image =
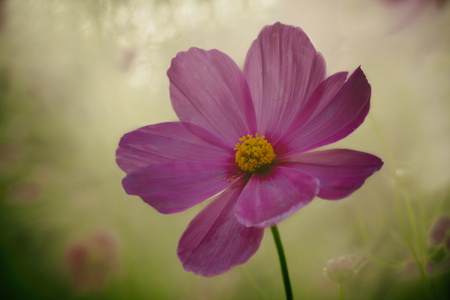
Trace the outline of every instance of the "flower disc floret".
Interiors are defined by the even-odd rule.
[[[257,133],[255,133],[255,136],[249,134],[239,139],[241,143],[236,144],[235,162],[238,164],[242,171],[247,172],[254,172],[271,163],[275,157],[272,145],[266,140],[264,136],[259,137]]]

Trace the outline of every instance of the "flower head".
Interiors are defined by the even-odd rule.
[[[138,195],[147,203],[162,213],[180,212],[217,195],[189,224],[178,245],[178,255],[185,269],[204,276],[211,276],[225,272],[234,266],[246,262],[259,248],[265,227],[276,225],[310,203],[315,196],[329,200],[342,199],[361,187],[365,180],[382,166],[382,160],[370,154],[346,149],[308,151],[335,142],[352,133],[364,120],[369,110],[371,89],[362,70],[358,68],[348,77],[345,71],[326,78],[325,62],[321,54],[317,52],[304,32],[299,28],[278,23],[263,28],[249,50],[242,70],[225,54],[217,50],[207,51],[195,48],[177,54],[168,71],[172,105],[180,121],[145,126],[122,136],[116,155],[117,164],[127,173],[122,185],[128,194]]]

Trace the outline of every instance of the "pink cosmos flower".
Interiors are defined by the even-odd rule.
[[[207,277],[226,272],[236,265],[245,263],[257,250],[263,237],[264,228],[276,225],[310,203],[315,196],[330,200],[342,199],[361,187],[365,180],[382,166],[383,162],[377,157],[366,153],[345,149],[324,150],[312,152],[310,150],[338,141],[351,133],[362,123],[369,111],[371,88],[362,70],[358,68],[348,77],[345,71],[326,78],[325,62],[321,54],[317,52],[304,32],[299,28],[277,23],[271,26],[264,27],[250,48],[242,71],[227,55],[216,50],[207,51],[195,48],[180,53],[173,59],[168,72],[172,105],[180,121],[146,126],[123,135],[116,153],[117,163],[127,174],[122,183],[127,194],[137,195],[161,213],[167,214],[181,212],[212,197],[216,196],[190,223],[179,241],[177,254],[185,269]]]

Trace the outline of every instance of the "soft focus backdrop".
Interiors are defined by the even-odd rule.
[[[248,263],[222,275],[207,279],[184,271],[176,255],[178,239],[193,216],[201,209],[202,204],[178,215],[162,215],[136,197],[126,195],[120,183],[125,174],[115,165],[115,151],[122,134],[144,125],[177,119],[171,107],[166,72],[175,54],[193,46],[225,52],[242,67],[248,48],[262,27],[277,21],[302,27],[328,63],[328,76],[338,71],[352,71],[361,65],[372,86],[371,111],[365,122],[354,134],[330,147],[346,147],[375,154],[385,161],[383,169],[370,178],[362,188],[346,199],[334,202],[319,199],[279,225],[288,261],[294,293],[296,299],[339,299],[339,287],[324,271],[355,272],[355,276],[342,285],[347,299],[447,299],[450,263],[448,247],[430,244],[430,231],[437,217],[450,213],[450,7],[449,1],[314,0],[169,0],[79,0],[0,0],[0,291],[9,299],[283,299],[284,294],[275,246],[268,230],[259,250]],[[351,263],[328,262],[343,256]]]

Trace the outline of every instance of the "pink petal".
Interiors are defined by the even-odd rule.
[[[267,227],[275,225],[293,214],[303,207],[310,203],[317,194],[319,190],[319,183],[318,179],[306,173],[292,169],[288,169],[283,167],[272,167],[270,172],[263,174],[254,174],[246,185],[236,204],[236,215],[239,222],[246,226]]]
[[[168,74],[170,81],[170,93],[173,107],[181,121],[195,124],[206,129],[213,134],[223,139],[229,145],[234,146],[240,137],[255,132],[256,124],[253,106],[246,81],[242,72],[236,64],[226,55],[216,50],[205,51],[197,48],[192,48],[185,52],[180,52],[172,61]]]
[[[206,160],[211,161],[234,161],[234,153],[233,149],[223,145],[221,140],[200,127],[190,124],[176,122],[172,123],[162,123],[143,127],[125,134],[120,140],[119,147],[116,152],[116,161],[120,168],[127,173],[132,172],[145,167],[151,164],[180,160],[189,161],[187,160],[200,161]]]
[[[314,94],[308,106],[308,110],[310,110],[309,105],[315,101],[319,102],[317,108],[312,112],[313,116],[305,121],[305,123],[297,128],[293,127],[288,130],[286,135],[283,139],[283,145],[277,147],[284,148],[286,155],[302,152],[335,142],[345,137],[351,133],[362,124],[369,111],[370,103],[371,88],[362,70],[358,67],[347,81],[340,89],[330,101],[329,97],[334,94],[342,79],[342,74],[337,74],[331,79],[319,87],[319,89],[330,88],[330,92],[324,92],[320,91]]]
[[[296,169],[314,176],[319,179],[320,183],[319,197],[324,199],[331,200],[341,199],[348,196],[361,187],[367,178],[382,167],[383,163],[381,159],[371,154],[345,149],[334,149],[319,151],[299,154],[299,155],[287,158],[280,162],[283,166]]]
[[[157,164],[153,164],[146,167],[130,173],[124,178],[122,183],[125,190],[128,194],[140,196],[144,201],[162,213],[174,213],[182,211],[195,205],[215,195],[223,190],[231,184],[230,180],[232,176],[237,174],[236,167],[234,164],[230,164],[210,161],[175,161]]]
[[[194,272],[195,274],[208,277],[220,274],[230,270],[233,266],[245,263],[258,249],[263,236],[264,229],[252,227],[245,227],[236,220],[234,213],[235,204],[238,197],[242,190],[243,182],[237,182],[222,193],[198,214],[190,223],[179,241],[178,250],[178,256],[182,263],[185,270]]]
[[[271,140],[276,141],[294,119],[318,84],[325,78],[325,62],[321,54],[316,51],[305,33],[300,28],[277,23],[271,26],[265,26],[252,44],[247,55],[244,67],[244,71],[254,103],[259,133],[264,134]]]

